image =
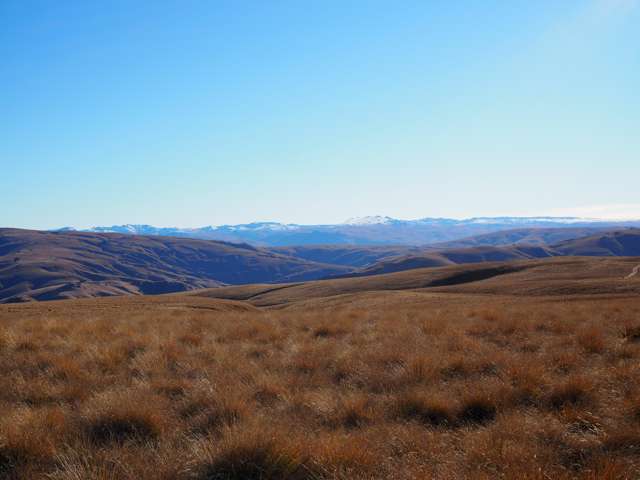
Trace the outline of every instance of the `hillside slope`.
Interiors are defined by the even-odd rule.
[[[488,246],[468,248],[458,248],[438,250],[417,255],[412,255],[386,259],[367,267],[354,272],[341,275],[341,277],[354,277],[383,274],[396,272],[418,268],[439,267],[450,265],[468,264],[488,262],[499,262],[534,259],[556,256],[555,252],[545,247],[523,246],[494,247]]]
[[[557,244],[551,248],[563,255],[582,256],[640,256],[640,229],[628,229],[624,230],[613,231],[565,241]]]
[[[395,272],[418,268],[474,263],[534,259],[569,256],[624,257],[640,256],[640,229],[627,229],[615,231],[606,231],[584,237],[568,240],[552,245],[546,246],[526,245],[522,244],[507,246],[484,246],[464,248],[452,248],[438,249],[420,254],[384,259],[379,262],[354,272],[341,275],[343,277],[355,277]]]
[[[501,261],[542,258],[566,253],[552,250],[551,246],[563,242],[601,235],[605,235],[610,232],[604,228],[588,227],[566,227],[564,228],[520,228],[467,237],[463,239],[420,247],[414,246],[334,245],[305,245],[269,248],[272,251],[316,262],[360,268],[372,267],[372,273],[384,273],[412,268],[430,267],[488,261]],[[385,262],[384,267],[373,266],[379,262]],[[611,253],[604,252],[608,257]]]
[[[637,258],[619,258],[561,257],[536,260],[508,262],[492,262],[470,265],[457,265],[434,268],[421,268],[392,273],[351,278],[345,278],[278,285],[254,285],[226,287],[196,291],[186,294],[209,298],[245,301],[259,307],[272,306],[286,306],[296,303],[323,300],[332,297],[331,303],[336,306],[336,297],[344,298],[344,303],[349,304],[352,295],[368,292],[398,292],[449,293],[533,296],[566,295],[640,295],[640,275],[628,276],[640,263]]]
[[[430,247],[440,249],[447,248],[464,248],[484,246],[531,245],[542,246],[547,246],[559,243],[565,241],[595,235],[607,229],[600,227],[565,227],[563,228],[521,228],[505,230],[473,236],[447,242],[430,245]]]
[[[8,302],[128,294],[153,294],[173,292],[230,284],[308,280],[348,271],[345,267],[324,265],[248,246],[221,242],[177,238],[70,232],[46,232],[12,229],[0,229],[0,302]]]
[[[425,248],[406,246],[372,246],[350,245],[300,245],[302,246],[280,247],[271,248],[268,250],[278,253],[316,262],[330,264],[361,268],[375,263],[384,259],[410,255],[418,255],[424,252]]]

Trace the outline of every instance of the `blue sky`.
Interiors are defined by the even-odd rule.
[[[563,215],[640,218],[640,0],[388,1],[149,1],[93,2],[6,0],[0,2],[0,226],[39,228],[144,223],[166,226],[196,226],[266,220],[303,223],[334,223],[350,217],[377,214],[409,219],[428,216]]]

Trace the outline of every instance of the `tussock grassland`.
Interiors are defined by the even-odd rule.
[[[0,479],[98,480],[123,479],[414,479],[631,479],[640,476],[640,306],[638,299],[580,300],[569,301],[471,296],[454,302],[425,300],[424,304],[391,302],[373,309],[349,307],[220,312],[171,305],[146,309],[122,307],[99,310],[70,302],[0,309]]]

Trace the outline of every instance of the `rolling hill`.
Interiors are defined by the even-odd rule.
[[[418,255],[423,253],[426,249],[420,247],[402,246],[372,246],[350,245],[300,245],[302,246],[280,247],[270,248],[270,251],[311,261],[316,262],[359,268],[368,266],[384,259],[410,255]]]
[[[431,245],[429,246],[437,249],[450,248],[461,248],[485,246],[526,245],[548,246],[564,241],[593,235],[608,229],[605,227],[566,227],[562,228],[519,228],[499,231],[485,234],[477,235],[460,239]]]
[[[530,296],[581,295],[640,295],[640,275],[629,276],[640,263],[640,258],[618,258],[558,257],[546,259],[505,262],[491,262],[468,265],[456,265],[432,268],[417,268],[393,273],[285,284],[276,286],[264,285],[233,286],[195,291],[188,294],[201,297],[248,302],[257,307],[276,306],[285,306],[332,297],[331,304],[336,305],[336,297],[342,297],[346,306],[354,295],[369,292],[393,292],[450,293]]]
[[[71,232],[46,232],[12,229],[0,229],[0,302],[4,302],[131,294],[155,294],[218,286],[225,284],[307,280],[348,271],[345,267],[325,265],[272,252],[250,246],[220,242],[179,238]]]
[[[361,245],[303,245],[269,248],[272,251],[316,262],[362,268],[371,266],[381,261],[389,260],[390,269],[385,271],[393,271],[392,265],[404,262],[403,257],[411,257],[408,263],[415,262],[415,268],[484,261],[502,261],[532,258],[541,258],[555,254],[546,247],[565,241],[606,233],[608,229],[593,227],[539,228],[519,228],[466,237],[459,240],[433,244],[425,246]]]
[[[575,238],[547,246],[518,244],[507,246],[480,246],[464,248],[448,248],[436,249],[416,255],[410,255],[384,259],[376,263],[353,272],[341,275],[343,277],[353,277],[382,274],[418,268],[487,262],[524,260],[568,256],[627,257],[640,256],[640,229],[626,229],[613,231],[602,231],[585,237]],[[474,237],[465,241],[469,243],[482,242]],[[552,232],[550,239],[558,236],[558,232]]]
[[[601,233],[585,237],[568,240],[558,243],[551,248],[563,255],[582,256],[640,256],[640,229],[628,229]]]
[[[493,247],[489,246],[437,250],[417,255],[404,256],[386,259],[355,272],[342,275],[342,277],[351,277],[384,274],[417,268],[438,267],[450,265],[479,263],[486,262],[501,262],[541,258],[555,256],[555,252],[544,247],[522,245],[524,246],[517,246]]]

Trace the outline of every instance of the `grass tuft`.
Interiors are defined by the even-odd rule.
[[[622,327],[622,337],[628,342],[633,343],[640,342],[640,325],[626,325]]]
[[[579,345],[584,349],[586,353],[595,354],[603,353],[606,348],[606,340],[601,328],[595,326],[591,326],[582,330],[577,337]]]
[[[558,385],[554,385],[548,396],[548,402],[553,409],[560,409],[567,406],[578,406],[585,405],[590,400],[591,396],[592,386],[590,382],[584,378],[578,377],[574,377]]]
[[[488,396],[476,394],[469,397],[463,400],[458,416],[460,421],[465,424],[478,424],[480,425],[488,423],[495,419],[497,411],[496,403],[490,398]]]
[[[89,440],[96,445],[121,444],[129,442],[142,443],[158,439],[164,430],[167,419],[165,414],[159,406],[160,397],[125,391],[116,391],[107,393],[94,399],[95,403],[90,405],[84,421],[84,427]]]
[[[341,427],[349,429],[357,428],[374,421],[374,410],[372,405],[370,399],[363,395],[352,395],[340,400],[337,406],[330,415],[328,423],[333,427]]]
[[[395,408],[400,417],[409,420],[416,420],[422,423],[437,427],[453,425],[455,417],[451,404],[443,399],[438,397],[432,397],[410,392],[400,395],[397,401]]]
[[[230,437],[225,438],[218,448],[214,447],[205,454],[205,459],[195,466],[193,480],[313,480],[319,478],[310,465],[310,459],[301,453],[301,449],[297,448],[283,440],[267,435],[263,436],[252,432],[245,433],[233,432]]]

